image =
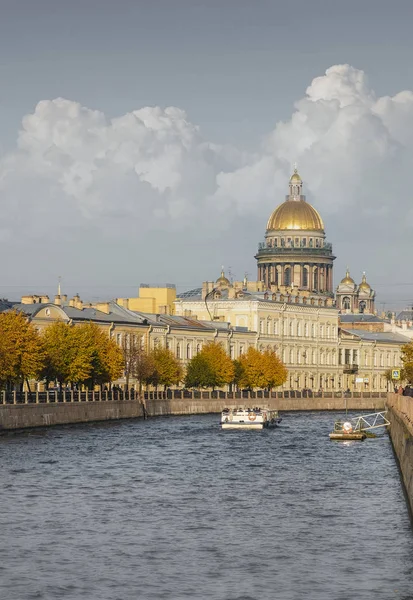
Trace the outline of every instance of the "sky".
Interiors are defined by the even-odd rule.
[[[92,300],[136,295],[140,283],[176,283],[179,292],[218,277],[223,264],[235,279],[256,278],[255,254],[271,212],[284,200],[293,163],[297,162],[307,198],[322,215],[335,255],[335,285],[344,276],[347,265],[358,283],[364,270],[377,295],[377,309],[400,309],[413,304],[412,250],[413,74],[411,26],[413,5],[409,0],[310,1],[280,2],[273,0],[79,0],[0,0],[0,296],[17,301],[22,293],[55,293],[60,276],[64,292]]]

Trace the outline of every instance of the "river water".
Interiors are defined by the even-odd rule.
[[[397,467],[387,435],[362,442],[331,443],[327,437],[336,415],[325,413],[289,413],[278,429],[259,431],[220,431],[218,415],[171,417],[45,429],[0,437],[1,488],[0,493],[0,598],[7,600],[45,599],[96,600],[284,600],[413,599],[413,533]]]

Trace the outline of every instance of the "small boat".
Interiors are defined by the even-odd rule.
[[[354,429],[353,424],[349,421],[342,422],[337,420],[334,425],[334,431],[328,435],[331,440],[343,441],[350,440],[358,440],[363,441],[367,437],[366,433],[362,430],[358,428]]]
[[[222,429],[262,429],[268,427],[273,427],[279,424],[282,420],[279,416],[278,411],[267,408],[262,408],[257,407],[253,408],[225,408],[221,414],[221,425]]]

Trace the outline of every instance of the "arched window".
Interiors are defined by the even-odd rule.
[[[278,333],[278,320],[274,320],[273,329],[274,336],[275,335],[279,334]]]
[[[271,332],[272,328],[272,321],[270,317],[268,317],[267,322],[267,333],[270,335],[272,331]]]
[[[196,353],[198,354],[201,350],[201,344],[198,343],[196,347]]]
[[[315,338],[316,333],[316,329],[315,324],[312,324],[311,329],[311,334],[312,338]]]
[[[350,310],[351,306],[351,302],[350,297],[347,296],[342,299],[342,308],[345,310]]]
[[[186,349],[186,357],[187,359],[191,359],[192,352],[192,348],[190,343],[188,343]]]
[[[300,337],[301,335],[301,324],[299,320],[297,323],[297,336]]]
[[[176,348],[176,357],[179,359],[181,359],[181,347],[180,343],[177,343]]]
[[[291,338],[293,335],[293,321],[290,321],[289,326],[289,334]]]
[[[364,313],[366,309],[366,303],[365,301],[361,301],[359,304],[359,313]]]

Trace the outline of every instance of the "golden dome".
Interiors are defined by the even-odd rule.
[[[222,287],[231,285],[230,284],[230,281],[225,277],[224,270],[222,269],[220,277],[216,280],[216,284]]]
[[[296,167],[294,170],[294,172],[290,179],[290,183],[293,182],[302,182],[300,175],[299,175]]]
[[[362,280],[361,284],[359,286],[359,290],[363,290],[367,292],[369,292],[371,291],[371,287],[367,282],[365,273],[363,273]]]
[[[341,280],[340,285],[355,285],[355,281],[351,278],[349,273],[349,269],[347,268],[346,272],[346,276]]]
[[[324,224],[317,210],[304,200],[288,200],[277,207],[271,215],[267,224],[267,230],[299,230],[324,231]]]

